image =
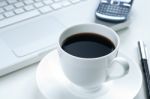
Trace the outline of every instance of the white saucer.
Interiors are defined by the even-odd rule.
[[[130,63],[130,69],[128,74],[124,77],[120,79],[113,81],[109,82],[106,84],[106,88],[109,87],[109,90],[106,91],[97,95],[96,97],[91,96],[85,96],[81,97],[80,95],[76,95],[69,89],[71,84],[71,82],[66,78],[61,69],[61,67],[59,61],[58,54],[56,50],[55,50],[51,52],[45,57],[43,59],[40,63],[37,69],[36,76],[37,84],[42,94],[48,99],[94,99],[132,99],[136,96],[140,89],[142,84],[142,75],[139,66],[133,61],[132,60],[121,53],[119,53],[119,56],[122,56],[126,58]]]

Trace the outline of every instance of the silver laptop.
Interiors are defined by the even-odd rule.
[[[58,36],[66,27],[77,24],[82,23],[93,22],[97,22],[108,25],[116,30],[126,26],[120,25],[119,27],[114,24],[109,24],[97,21],[95,18],[95,11],[98,5],[99,1],[100,0],[0,0],[0,76],[11,72],[21,68],[29,65],[30,64],[37,62],[43,57],[50,51],[54,49],[56,45],[56,41]]]

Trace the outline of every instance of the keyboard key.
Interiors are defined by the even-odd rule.
[[[3,27],[13,24],[17,22],[31,18],[37,16],[50,12],[53,12],[51,11],[56,10],[62,8],[66,6],[73,5],[71,4],[76,3],[80,1],[85,1],[83,0],[0,0],[0,28]],[[11,17],[12,16],[14,17]]]
[[[54,3],[53,2],[52,0],[43,0],[43,3],[47,5],[50,4]]]
[[[54,9],[60,9],[62,6],[62,4],[60,3],[54,3],[50,6]]]
[[[9,6],[5,6],[4,9],[8,11],[11,10],[15,9],[14,8],[14,6],[12,5],[7,5]]]
[[[80,0],[69,0],[73,3],[77,3],[81,1]]]
[[[39,9],[41,13],[45,13],[53,11],[52,10],[52,8],[48,6],[44,6],[46,7],[43,7]]]
[[[68,1],[66,0],[61,2],[62,4],[62,6],[68,6],[72,4]]]
[[[24,3],[28,5],[29,4],[31,4],[35,2],[32,0],[24,0]]]
[[[2,7],[8,5],[6,1],[0,1],[0,7]]]
[[[38,2],[42,0],[34,0],[34,1]]]
[[[16,15],[17,14],[20,14],[26,11],[22,8],[19,8],[15,10]]]
[[[0,13],[3,13],[4,11],[4,9],[2,8],[0,8]]]
[[[4,20],[0,21],[0,28],[13,24],[20,21],[34,17],[40,15],[40,12],[36,10],[34,10],[21,14],[17,15],[13,17],[8,18]]]
[[[16,8],[17,7],[18,8],[24,6],[24,3],[20,2],[18,2],[14,4]]]
[[[28,5],[23,8],[28,11],[31,10],[35,9],[33,5]]]
[[[55,2],[61,1],[63,0],[52,0]]]
[[[15,15],[13,11],[9,11],[11,12],[6,12],[3,14],[7,17],[10,17]]]
[[[18,1],[16,0],[7,0],[7,1],[9,4],[16,3]]]
[[[0,16],[0,20],[4,19],[4,17],[1,13]]]
[[[44,6],[44,4],[40,2],[36,3],[33,5],[37,8],[41,8],[40,7]]]

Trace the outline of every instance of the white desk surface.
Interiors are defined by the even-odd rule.
[[[135,0],[133,7],[133,9],[132,9],[134,13],[133,12],[132,21],[130,27],[130,28],[124,30],[119,32],[118,33],[121,39],[121,43],[120,50],[127,54],[128,55],[134,60],[139,63],[139,59],[137,49],[137,41],[140,40],[144,40],[148,47],[148,51],[150,48],[150,7],[150,0]],[[3,99],[45,99],[40,93],[38,90],[37,85],[36,87],[35,75],[37,64],[34,64],[24,69],[20,70],[17,71],[8,75],[4,76],[0,78],[0,98]],[[135,99],[145,99],[144,87],[142,87],[141,90]]]

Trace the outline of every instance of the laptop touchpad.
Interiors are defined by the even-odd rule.
[[[17,27],[17,28],[6,31],[6,33],[3,33],[2,38],[15,54],[17,56],[21,57],[32,53],[38,51],[42,50],[41,49],[49,47],[56,43],[57,38],[60,33],[61,33],[64,28],[64,27],[57,19],[48,17],[34,22],[32,22],[28,23]]]

